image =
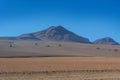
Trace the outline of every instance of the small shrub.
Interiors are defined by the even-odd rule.
[[[50,47],[50,45],[45,46],[48,47]]]
[[[35,43],[36,47],[38,44],[39,43]]]
[[[11,45],[10,43],[9,47],[13,47],[12,43]]]
[[[100,48],[98,47],[95,49],[100,50]]]
[[[62,45],[60,44],[57,46],[62,47]]]
[[[120,51],[118,49],[114,49],[115,52]]]

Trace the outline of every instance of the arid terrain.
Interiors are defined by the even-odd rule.
[[[0,80],[120,80],[120,22],[120,0],[0,0]]]
[[[49,42],[41,41],[0,41],[0,57],[120,57],[120,46],[118,45],[112,45],[90,44],[75,43],[71,42],[51,42],[47,41]],[[12,47],[10,47],[10,44],[12,44]]]
[[[118,45],[106,45],[88,44],[75,43],[65,42],[53,42],[35,41],[0,41],[0,80],[120,80],[120,46]]]
[[[0,61],[0,80],[119,80],[120,78],[120,59],[118,58],[100,58],[82,57],[75,58],[71,57],[62,57],[57,58],[55,57],[52,57],[48,58],[8,58],[1,58]]]

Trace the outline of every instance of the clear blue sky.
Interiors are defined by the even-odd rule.
[[[70,30],[81,36],[89,38],[92,42],[93,41],[98,38],[107,37],[109,37],[108,36],[113,38],[117,41],[120,42],[120,0],[0,0],[0,36],[17,36],[24,33],[28,33],[32,32],[39,31],[53,25],[61,25]]]

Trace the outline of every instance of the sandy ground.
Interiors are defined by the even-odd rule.
[[[120,59],[118,58],[101,58],[95,57],[97,58],[85,57],[77,57],[79,58],[72,57],[64,57],[60,58],[56,57],[53,57],[49,58],[13,58],[1,58],[0,61],[0,80],[120,80]]]
[[[120,46],[114,45],[101,45],[85,44],[78,43],[62,42],[50,42],[36,41],[12,41],[13,42],[14,42],[13,47],[9,47],[11,41],[5,41],[0,41],[0,57],[54,57],[52,56],[57,57],[62,57],[60,56],[65,57],[120,57]],[[61,44],[61,47],[58,45]],[[37,43],[37,45],[34,44]],[[49,44],[49,48],[48,46]]]
[[[79,43],[61,42],[52,42],[34,41],[0,41],[0,80],[120,80],[120,46],[118,45],[102,45],[84,44]],[[12,47],[10,47],[10,43],[13,42],[15,43],[12,43]],[[35,44],[36,42],[37,44],[37,45]]]

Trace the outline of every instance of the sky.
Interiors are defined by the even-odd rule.
[[[0,36],[16,36],[20,35],[24,33],[29,33],[33,32],[40,31],[47,28],[51,26],[56,26],[61,25],[67,29],[79,35],[90,39],[90,41],[93,41],[99,38],[110,37],[114,39],[118,42],[120,43],[120,0],[0,0]]]

